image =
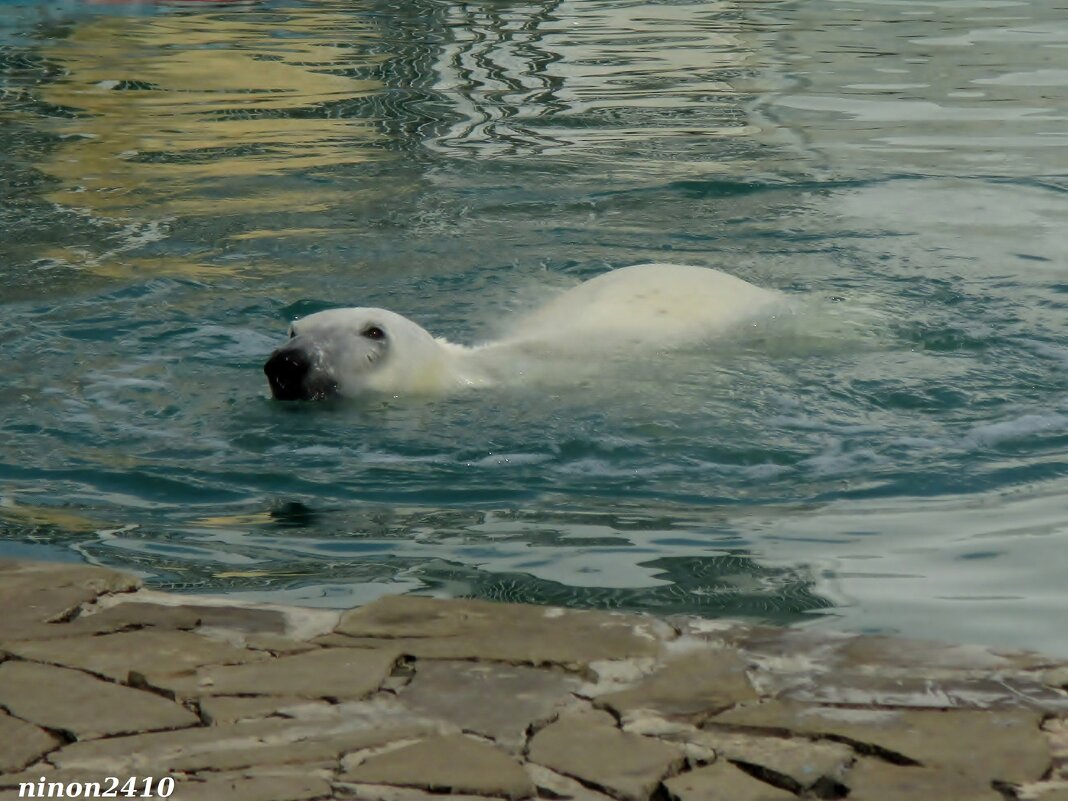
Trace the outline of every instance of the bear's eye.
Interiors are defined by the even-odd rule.
[[[361,331],[361,335],[372,340],[383,340],[386,336],[384,331],[377,326],[371,325]]]
[[[290,327],[288,334],[289,338],[293,338],[296,336],[296,332],[294,328]]]

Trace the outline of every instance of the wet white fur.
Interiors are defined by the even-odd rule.
[[[336,383],[340,395],[440,393],[457,388],[497,384],[517,375],[516,364],[536,359],[551,360],[562,357],[597,358],[608,354],[654,352],[700,343],[772,311],[784,297],[714,269],[674,264],[643,264],[610,271],[570,289],[507,327],[501,340],[473,347],[458,345],[436,337],[408,318],[387,310],[367,307],[333,309],[310,315],[293,323],[294,342],[308,352],[321,378]],[[386,338],[377,341],[364,335],[370,325],[382,329]]]

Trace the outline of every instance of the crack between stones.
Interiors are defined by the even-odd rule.
[[[146,676],[138,671],[130,670],[124,683],[114,682],[118,684],[157,695],[173,702],[179,703],[175,692],[166,688],[156,686],[149,682]]]
[[[83,606],[87,603],[95,604],[96,600],[95,597],[92,602],[84,602],[57,613],[41,621],[46,624],[63,624],[68,623],[81,616]]]
[[[779,788],[796,795],[800,793],[806,788],[793,778],[765,766],[738,759],[728,759],[727,761],[753,778],[772,786]]]
[[[827,740],[850,746],[853,750],[862,755],[874,757],[891,764],[902,766],[923,766],[923,763],[906,755],[878,745],[857,740],[839,735],[829,734],[820,734],[815,737],[816,740]]]
[[[536,798],[541,799],[550,799],[550,801],[569,801],[573,796],[557,793],[549,788],[535,783]]]
[[[565,710],[561,709],[548,717],[533,721],[527,726],[524,743],[520,755],[525,762],[536,765],[547,771],[573,780],[587,789],[621,801],[628,801],[627,797],[619,794],[608,787],[577,775],[555,769],[530,759],[530,744],[534,736],[543,729],[557,722]],[[656,786],[648,801],[671,801],[663,782],[677,775],[712,762],[695,762],[688,757],[684,757],[680,769],[670,769],[658,778]],[[567,798],[537,784],[536,790],[540,793],[546,793],[545,797],[552,799],[563,799]],[[613,718],[618,729],[624,731],[621,718],[614,710],[605,709]],[[573,698],[581,703],[589,700],[571,693]],[[647,739],[661,741],[656,736]]]
[[[991,781],[991,788],[999,793],[1007,801],[1017,801],[1021,796],[1016,792],[1017,788],[1015,784],[995,779]]]
[[[418,659],[402,654],[397,659],[386,676],[382,680],[376,692],[397,697],[402,690],[409,686],[418,674]]]
[[[45,758],[49,755],[72,743],[77,742],[77,738],[73,733],[63,729],[47,726],[32,720],[23,717],[15,713],[7,706],[0,704],[0,711],[2,711],[12,718],[42,730],[60,739],[62,742],[55,747],[42,753],[38,758]]]
[[[173,691],[150,684],[144,675],[136,671],[129,671],[126,682],[118,681],[106,675],[82,668],[43,660],[27,659],[17,655],[10,655],[10,661],[24,662],[30,664],[40,664],[79,672],[101,681],[121,687],[145,692],[162,697],[180,707],[196,713],[189,705],[179,702]],[[168,731],[194,727],[193,725],[160,729],[153,731]],[[25,721],[42,728],[48,728],[33,721]]]
[[[116,680],[111,677],[83,668],[66,664],[45,660],[28,658],[15,654],[11,654],[11,661],[15,661],[50,666],[79,672],[92,677],[96,679],[120,686],[129,687],[130,685]],[[134,687],[133,689],[143,689]]]
[[[630,801],[627,797],[620,794],[605,786],[600,785],[595,782],[573,774],[557,770],[537,762],[527,759],[527,763],[536,765],[555,774],[567,777],[590,790],[620,801]],[[664,778],[671,778],[666,776],[661,778],[660,783],[661,785]],[[540,791],[541,787],[536,788]]]
[[[67,746],[77,741],[73,734],[65,730],[44,726],[13,714],[5,708],[0,706],[6,712],[13,718],[34,726],[61,740],[54,747],[39,754],[13,771],[7,771],[13,773],[21,772],[42,761],[53,767],[57,766],[49,758]],[[0,781],[2,779],[5,772],[0,772]]]
[[[903,766],[920,766],[924,764],[904,754],[874,743],[870,743],[841,735],[825,732],[803,733],[780,727],[766,727],[719,723],[702,728],[722,731],[783,739],[807,740],[812,742],[829,741],[847,745],[859,754],[874,757],[891,764]]]
[[[531,721],[526,728],[524,734],[525,739],[520,754],[524,760],[529,760],[529,750],[532,739],[541,731],[554,723],[559,719],[561,712],[557,711],[547,717]]]
[[[89,600],[81,602],[67,609],[46,618],[41,622],[48,624],[61,624],[68,623],[88,612],[91,607],[98,606],[101,600],[105,598],[136,593],[140,590],[140,586],[120,590],[110,589],[102,591]],[[85,616],[91,616],[91,612]]]
[[[603,705],[597,704],[595,700],[591,705],[593,709],[604,712],[611,716],[615,723],[616,728],[621,731],[625,731],[623,720],[622,713],[609,705]]]

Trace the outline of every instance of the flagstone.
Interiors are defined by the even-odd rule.
[[[61,623],[76,613],[83,604],[88,603],[107,593],[130,592],[141,586],[140,580],[129,574],[94,566],[85,565],[27,562],[0,558],[0,608],[5,612],[0,617],[0,640],[63,637],[73,633]]]
[[[316,698],[356,699],[364,697],[378,689],[389,675],[400,656],[399,652],[388,644],[384,649],[341,648],[325,649],[267,659],[246,664],[203,668],[198,671],[198,686],[204,694],[225,694],[248,693]]]
[[[1025,709],[972,710],[858,709],[812,706],[786,701],[771,701],[727,711],[714,718],[707,728],[727,725],[759,727],[811,735],[829,735],[876,747],[929,767],[942,767],[979,774],[997,780],[1011,782],[1035,781],[1045,773],[1051,762],[1049,744],[1039,727],[1042,719],[1041,713]]]
[[[15,660],[10,660],[0,664],[0,705],[16,716],[50,729],[68,732],[79,740],[135,732],[178,728],[199,725],[199,717],[189,710],[158,695],[101,680],[81,671],[49,665]]]
[[[503,750],[484,741],[458,734],[429,738],[402,748],[371,756],[360,764],[346,768],[340,778],[346,782],[408,786],[440,793],[465,793],[519,799],[533,795],[534,787],[520,762]]]
[[[646,801],[664,778],[679,770],[685,761],[682,747],[620,730],[611,715],[598,711],[562,714],[555,722],[542,729],[531,739],[528,750],[528,759],[571,777],[625,801]]]
[[[527,729],[530,724],[551,717],[557,707],[571,699],[571,695],[582,683],[578,678],[561,672],[514,665],[446,660],[438,661],[420,660],[410,683],[398,692],[398,700],[417,714],[446,720],[465,730],[486,736],[515,752],[520,751],[525,743]]]
[[[375,638],[387,638],[398,650],[416,657],[466,659],[474,658],[537,665],[553,663],[579,667],[596,660],[655,655],[661,651],[661,640],[673,631],[661,621],[639,616],[471,600],[456,600],[443,604],[437,599],[409,596],[390,596],[345,613],[334,632],[359,640],[356,644],[365,644]],[[335,636],[328,642],[341,645],[344,641]]]
[[[17,771],[32,763],[56,747],[62,742],[59,738],[35,725],[11,716],[0,709],[0,773]]]
[[[867,759],[860,761],[849,773],[845,781],[850,788],[849,801],[916,801],[920,799],[930,799],[940,801],[1004,801],[1004,796],[992,786],[990,781],[977,772],[962,772],[954,770],[934,770],[922,767],[893,765],[880,760]]]
[[[711,765],[698,768],[668,779],[664,783],[669,801],[795,801],[796,795],[756,779],[729,763],[718,761]]]
[[[281,764],[317,763],[324,760],[336,765],[341,754],[400,740],[408,740],[436,733],[435,728],[420,723],[410,724],[382,725],[366,720],[321,722],[317,721],[302,722],[277,718],[165,732],[148,733],[71,744],[51,755],[50,760],[58,767],[66,770],[105,771],[135,775],[179,770],[193,773],[206,770],[236,770],[252,766],[276,767]]]
[[[241,648],[186,631],[163,631],[148,629],[99,635],[84,635],[40,641],[21,641],[0,643],[0,649],[26,659],[85,670],[124,683],[128,681],[131,672],[140,674],[150,686],[166,687],[172,677],[193,674],[197,667],[269,660],[269,653]]]
[[[641,711],[652,711],[665,718],[698,722],[742,702],[754,700],[758,697],[746,675],[746,664],[736,653],[716,650],[705,650],[684,654],[667,661],[663,666],[628,689],[597,696],[594,705],[608,708],[623,718]]]

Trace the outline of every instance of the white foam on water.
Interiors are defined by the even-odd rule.
[[[1029,438],[1037,435],[1068,430],[1068,416],[1057,413],[1029,413],[1013,419],[977,426],[965,436],[964,443],[972,447],[992,447]]]

